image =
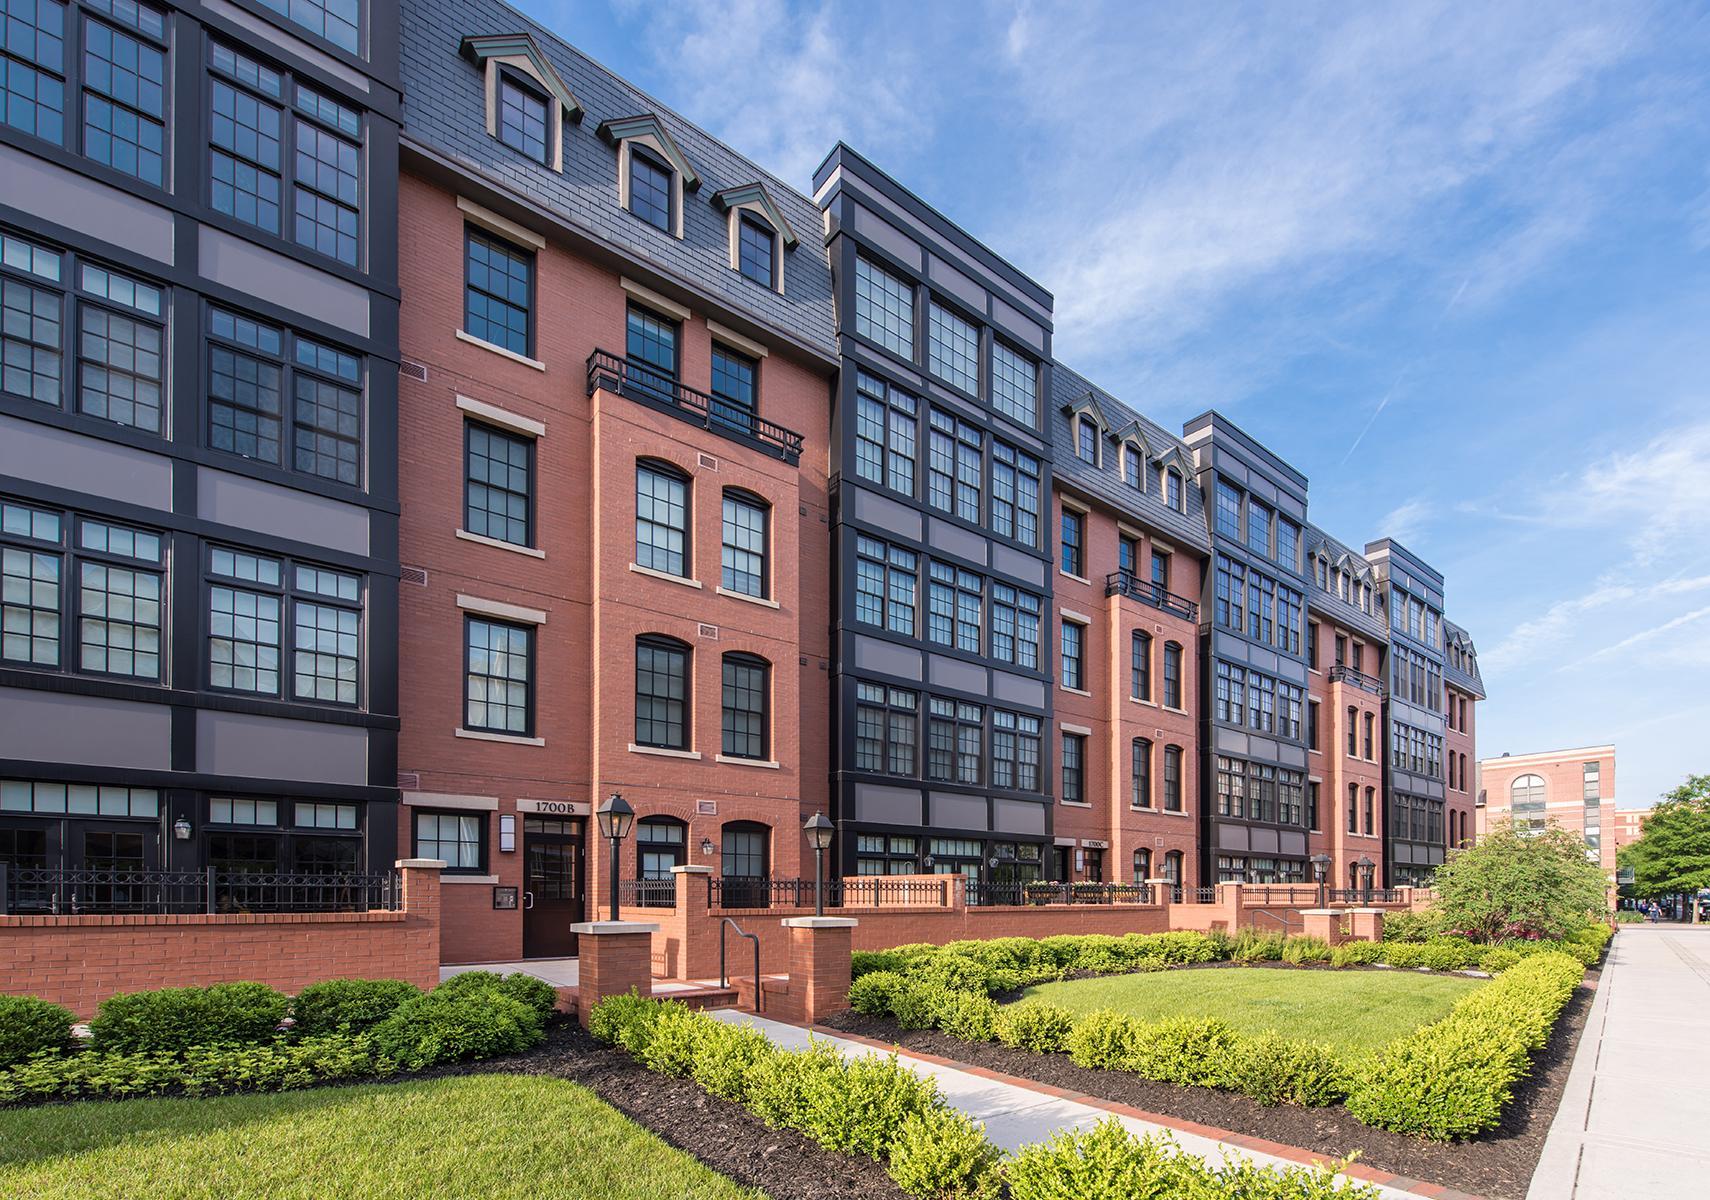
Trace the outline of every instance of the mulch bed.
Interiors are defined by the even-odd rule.
[[[693,1082],[654,1073],[639,1065],[625,1051],[597,1042],[571,1018],[551,1025],[545,1045],[525,1054],[450,1066],[413,1077],[496,1072],[556,1076],[583,1085],[641,1126],[738,1184],[762,1190],[772,1200],[906,1200],[881,1165],[862,1157],[825,1150],[794,1131],[770,1127],[736,1103],[710,1095]]]
[[[828,1027],[963,1063],[1121,1103],[1146,1111],[1283,1143],[1337,1159],[1357,1150],[1360,1162],[1376,1169],[1501,1200],[1520,1200],[1525,1196],[1563,1092],[1600,973],[1594,968],[1561,1014],[1544,1049],[1533,1060],[1533,1074],[1519,1085],[1499,1127],[1467,1142],[1434,1143],[1365,1126],[1341,1108],[1266,1107],[1242,1095],[1203,1088],[1181,1087],[1144,1080],[1125,1072],[1077,1067],[1066,1054],[1039,1054],[995,1044],[963,1042],[936,1031],[903,1030],[892,1021],[848,1012],[828,1022]]]

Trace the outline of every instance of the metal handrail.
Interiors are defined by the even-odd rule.
[[[1107,575],[1106,586],[1106,596],[1123,595],[1149,605],[1180,616],[1191,621],[1197,618],[1197,602],[1170,592],[1154,581],[1142,579],[1130,571],[1120,570]]]
[[[1386,695],[1386,687],[1383,681],[1344,664],[1336,664],[1330,668],[1327,679],[1331,682],[1344,682],[1380,697]]]
[[[798,464],[805,440],[802,434],[767,420],[741,405],[688,386],[663,373],[603,349],[595,349],[587,361],[589,395],[602,388],[663,411],[732,440],[750,444],[793,465]]]
[[[762,997],[763,989],[760,971],[760,942],[757,934],[743,931],[733,919],[727,917],[722,919],[720,926],[720,989],[727,989],[729,985],[726,955],[726,942],[725,937],[726,927],[735,930],[737,936],[752,941],[754,948],[754,964],[755,1012],[758,1016],[762,1010]]]

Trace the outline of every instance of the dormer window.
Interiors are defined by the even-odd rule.
[[[1165,495],[1166,503],[1173,509],[1179,512],[1185,512],[1182,474],[1172,468],[1165,473]]]
[[[501,69],[499,77],[498,112],[498,135],[501,142],[544,165],[547,161],[549,144],[547,119],[548,105],[546,97],[529,85],[513,70]]]
[[[700,180],[662,122],[650,113],[637,116],[605,121],[597,130],[600,137],[617,148],[617,180],[620,206],[650,225],[680,240],[684,234],[684,194],[698,189]]]
[[[745,215],[738,220],[738,269],[742,275],[768,288],[774,287],[776,261],[775,244],[776,238],[772,229],[754,217]]]
[[[629,211],[657,228],[669,232],[672,227],[672,179],[670,169],[646,151],[634,149],[630,156],[629,193]]]
[[[563,171],[565,119],[580,121],[584,110],[530,34],[516,33],[465,37],[460,52],[484,71],[487,133],[495,139],[551,170]]]
[[[1124,480],[1126,484],[1137,491],[1144,489],[1144,457],[1139,447],[1131,442],[1124,444],[1123,470]]]
[[[1093,466],[1097,466],[1097,427],[1090,419],[1083,417],[1077,421],[1077,456],[1083,461]]]

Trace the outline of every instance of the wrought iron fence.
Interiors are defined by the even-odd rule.
[[[1195,888],[1187,888],[1180,884],[1171,884],[1169,897],[1170,903],[1215,903],[1217,898],[1215,886],[1206,886]]]
[[[894,879],[882,877],[857,877],[824,881],[824,904],[828,907],[873,907],[944,906],[949,903],[949,878],[939,879]],[[708,907],[738,909],[781,908],[812,908],[816,901],[815,881],[809,879],[780,879],[733,877],[718,878],[708,876]]]
[[[0,913],[22,915],[216,914],[398,911],[402,902],[401,879],[396,871],[373,874],[338,873],[230,872],[211,868],[190,871],[25,867],[0,862]]]
[[[969,905],[995,905],[1030,906],[1086,904],[1151,903],[1153,893],[1151,885],[1095,882],[1034,881],[1026,882],[991,882],[971,881],[966,885]]]
[[[1161,585],[1140,577],[1129,571],[1118,571],[1107,574],[1106,595],[1122,595],[1190,620],[1196,619],[1198,604],[1193,600],[1170,592]]]
[[[1336,664],[1329,669],[1328,678],[1331,682],[1343,682],[1379,696],[1386,695],[1386,688],[1383,681],[1344,664]]]
[[[621,880],[619,884],[620,903],[624,905],[643,907],[674,908],[676,903],[676,878]]]
[[[749,408],[685,385],[671,377],[606,350],[596,348],[587,361],[589,395],[599,387],[656,408],[731,439],[750,443],[793,465],[799,462],[804,440],[801,434],[762,418]]]

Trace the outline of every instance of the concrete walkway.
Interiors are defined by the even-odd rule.
[[[894,1052],[911,1070],[934,1079],[946,1102],[984,1125],[988,1138],[1004,1151],[1047,1140],[1059,1130],[1089,1128],[1114,1115],[1135,1134],[1169,1133],[1180,1148],[1216,1164],[1226,1157],[1250,1159],[1266,1166],[1297,1166],[1314,1160],[1307,1152],[1254,1138],[1143,1113],[1128,1106],[1068,1093],[1056,1088],[873,1043],[759,1017],[751,1013],[727,1009],[708,1013],[717,1020],[748,1025],[764,1033],[774,1044],[789,1049],[806,1049],[810,1039],[852,1056]],[[1355,1163],[1348,1176],[1375,1185],[1385,1200],[1414,1200],[1425,1195],[1446,1200],[1466,1194],[1423,1184],[1418,1192],[1405,1186],[1414,1183]]]
[[[1618,1200],[1710,1196],[1710,928],[1663,924],[1626,926],[1616,935],[1561,1103],[1528,1194],[1528,1200]]]

